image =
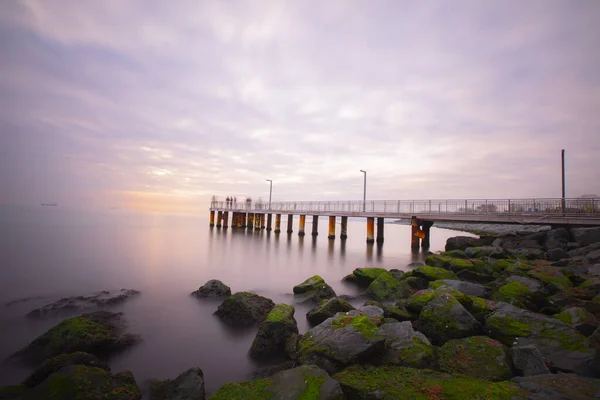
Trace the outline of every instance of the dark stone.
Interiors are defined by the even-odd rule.
[[[592,400],[600,398],[600,379],[587,378],[573,374],[561,374],[550,374],[520,377],[516,377],[511,380],[521,388],[529,392],[526,398],[529,400]]]
[[[250,356],[256,359],[264,360],[276,357],[286,356],[291,359],[295,358],[297,348],[298,336],[298,330],[297,323],[294,317],[295,307],[285,304],[277,304],[269,313],[266,318],[262,323],[250,349]]]
[[[573,241],[578,243],[581,246],[586,246],[590,245],[594,243],[600,242],[600,225],[599,227],[579,228],[571,228],[571,234]]]
[[[74,352],[76,353],[63,354],[45,361],[23,382],[24,386],[31,388],[41,383],[49,376],[55,372],[67,366],[74,365],[82,365],[100,368],[110,371],[108,365],[102,362],[95,356],[91,354],[82,352]]]
[[[456,273],[459,279],[469,281],[480,283],[488,283],[494,281],[496,278],[493,276],[479,273],[467,270],[462,270]]]
[[[72,313],[76,311],[87,310],[97,308],[102,308],[116,305],[124,302],[132,297],[139,295],[139,291],[131,289],[122,289],[117,292],[104,291],[88,296],[76,296],[64,298],[29,312],[26,316],[31,318],[35,318],[60,315],[66,313]]]
[[[592,251],[591,252],[587,254],[583,262],[587,265],[591,265],[595,264],[600,263],[600,249]]]
[[[363,315],[374,318],[383,318],[384,316],[384,310],[381,308],[377,306],[373,305],[365,305],[363,306],[359,306],[357,309],[358,312]]]
[[[417,290],[422,290],[428,288],[429,284],[429,281],[423,278],[418,277],[414,276],[411,276],[403,280],[409,286],[413,289],[419,291]]]
[[[546,258],[550,261],[559,261],[566,258],[570,258],[569,254],[563,249],[561,248],[555,248],[548,250],[546,253]]]
[[[335,292],[320,276],[316,275],[293,287],[293,291],[300,302],[311,301],[318,304],[324,299],[336,297]]]
[[[373,280],[367,289],[367,294],[376,300],[381,301],[394,300],[410,296],[415,291],[404,281],[399,281],[392,276],[388,271],[384,271]]]
[[[460,250],[464,250],[469,247],[474,247],[478,241],[478,239],[474,237],[460,236],[448,238],[445,247],[445,251]]]
[[[449,289],[457,290],[466,295],[473,296],[482,297],[486,297],[487,293],[487,289],[483,286],[478,284],[456,280],[444,279],[436,281],[432,282],[433,288],[442,290]],[[437,285],[433,285],[434,283]]]
[[[508,250],[511,256],[517,258],[523,257],[528,260],[541,260],[545,259],[546,253],[540,248],[526,247],[528,248],[517,248]]]
[[[397,269],[390,269],[389,272],[395,279],[400,280],[401,280],[402,276],[404,275],[404,271]]]
[[[273,301],[267,298],[248,292],[238,292],[224,300],[218,308],[215,314],[221,318],[225,322],[232,325],[250,325],[261,322],[265,319],[267,315],[275,305]]]
[[[553,229],[546,232],[546,236],[544,240],[544,247],[548,250],[556,249],[567,250],[567,245],[570,240],[570,234],[566,229],[561,227],[557,229]]]
[[[536,345],[526,345],[522,346],[515,346],[511,347],[509,352],[513,366],[519,373],[520,375],[527,376],[546,374],[549,374],[550,372]]]
[[[191,293],[191,295],[200,298],[215,298],[226,297],[231,296],[231,292],[230,287],[226,285],[222,282],[218,280],[210,280],[202,286],[197,290]]]
[[[357,268],[353,271],[353,275],[356,277],[356,281],[360,286],[367,287],[381,274],[388,271],[383,268]]]
[[[345,300],[338,297],[329,299],[323,300],[320,305],[311,310],[307,314],[307,318],[311,324],[316,325],[320,324],[328,318],[333,317],[336,313],[341,312],[347,312],[355,309],[352,305]]]
[[[489,257],[493,259],[507,259],[511,257],[502,247],[496,246],[481,246],[479,247],[470,247],[464,250],[468,258],[485,258]]]
[[[173,399],[190,400],[205,400],[205,388],[203,372],[200,368],[191,368],[174,379],[160,380],[153,380],[150,385],[150,400],[169,400]]]
[[[383,306],[384,314],[384,318],[391,318],[395,320],[394,322],[412,321],[414,319],[412,314],[406,310],[403,306]]]
[[[420,332],[414,330],[410,322],[406,321],[405,322],[385,323],[375,332],[385,338],[385,349],[381,357],[377,361],[384,364],[421,368],[431,367],[435,362],[435,353],[434,348],[426,337]]]

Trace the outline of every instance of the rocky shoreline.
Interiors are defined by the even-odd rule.
[[[445,251],[428,257],[424,265],[411,265],[405,270],[377,268],[358,268],[342,279],[363,288],[366,301],[362,306],[354,306],[340,296],[319,276],[310,277],[293,288],[296,301],[315,305],[306,316],[312,327],[303,335],[299,335],[293,304],[278,304],[258,294],[246,292],[233,293],[223,282],[212,280],[191,294],[203,302],[205,298],[219,298],[223,301],[214,312],[223,323],[233,326],[256,326],[257,334],[248,352],[251,358],[281,363],[253,380],[226,384],[208,398],[215,400],[257,399],[598,399],[600,395],[600,227],[595,228],[547,229],[537,232],[475,238],[460,236],[448,239]],[[142,338],[127,331],[122,313],[97,311],[64,320],[15,354],[12,358],[40,366],[21,384],[0,388],[0,400],[33,399],[141,399],[142,393],[130,371],[113,373],[103,361],[110,354],[137,344]],[[147,396],[151,399],[206,399],[203,372],[197,365],[173,379],[152,382]]]

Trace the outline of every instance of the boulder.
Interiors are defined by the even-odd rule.
[[[125,332],[125,326],[121,317],[124,313],[115,313],[107,311],[97,311],[92,313],[84,314],[78,317],[70,318],[61,322],[36,339],[24,348],[12,356],[26,361],[38,363],[47,359],[64,353],[85,352],[104,357],[131,346],[140,340],[139,336]]]
[[[413,276],[409,276],[407,277],[403,277],[402,281],[408,285],[408,286],[417,291],[423,289],[427,289],[429,285],[429,281],[425,279]]]
[[[387,271],[384,271],[377,276],[377,278],[372,281],[367,290],[367,294],[376,300],[381,301],[393,300],[407,297],[415,291],[404,281],[398,281],[392,274]]]
[[[487,291],[485,287],[481,285],[473,283],[456,280],[444,279],[442,280],[438,280],[431,282],[429,286],[431,289],[450,290],[457,290],[461,292],[466,295],[472,296],[485,297],[487,293]]]
[[[365,305],[357,307],[357,311],[361,314],[367,316],[371,318],[377,318],[381,319],[384,318],[384,312],[383,308],[380,307],[375,305]]]
[[[457,339],[478,334],[480,330],[480,324],[461,304],[455,297],[442,291],[441,293],[435,293],[430,301],[425,304],[419,315],[419,319],[415,322],[416,328],[427,336],[435,345],[440,345],[452,339]]]
[[[501,242],[500,246],[507,250],[522,249],[526,248],[544,250],[542,243],[545,240],[546,234],[545,232],[540,232],[536,233],[522,236],[512,236],[504,238]]]
[[[519,307],[538,310],[537,300],[544,300],[542,293],[543,285],[537,281],[529,278],[513,275],[503,281],[502,283],[492,295],[493,300],[507,303],[519,306]],[[542,307],[547,304],[543,303]]]
[[[445,247],[445,251],[460,250],[464,250],[469,247],[473,247],[479,242],[478,238],[466,236],[458,236],[452,237],[447,239]]]
[[[593,356],[593,351],[590,346],[588,339],[572,328],[557,319],[538,314],[507,304],[502,304],[499,308],[486,318],[484,330],[489,336],[498,340],[507,345],[515,345],[519,346],[532,344],[537,345],[542,356],[551,363],[553,367],[563,371],[572,371],[586,373]]]
[[[520,375],[527,376],[549,374],[550,372],[536,345],[525,345],[523,346],[515,346],[511,347],[509,352],[513,367],[518,371]]]
[[[474,378],[478,378],[493,381],[499,381],[512,378],[512,374],[504,347],[500,342],[485,336],[473,336],[467,338],[451,340],[438,349],[438,365],[441,371],[451,373],[458,373],[467,375]]]
[[[200,298],[214,298],[227,297],[231,296],[231,292],[230,287],[226,285],[222,282],[218,280],[210,280],[207,282],[197,290],[191,293],[191,295]]]
[[[434,295],[434,290],[430,289],[425,289],[416,292],[412,295],[404,302],[399,302],[396,304],[398,307],[405,306],[407,310],[415,314],[419,314],[424,306],[430,301],[431,301]]]
[[[215,313],[218,316],[225,322],[232,325],[250,325],[261,322],[265,319],[267,315],[275,305],[273,301],[269,299],[253,293],[245,292],[238,292],[223,301]]]
[[[485,273],[478,272],[467,270],[462,270],[457,272],[457,277],[461,280],[466,281],[464,280],[479,283],[488,283],[494,281],[496,278],[492,275]]]
[[[37,318],[41,317],[62,315],[79,311],[108,307],[124,303],[127,300],[140,294],[139,291],[131,289],[122,289],[119,291],[113,292],[107,291],[103,291],[86,296],[79,296],[67,297],[33,310],[26,315],[28,318]]]
[[[522,248],[508,249],[509,255],[515,258],[520,258],[528,260],[544,260],[546,255],[545,251],[540,248],[534,248],[528,247],[530,248]]]
[[[403,305],[398,306],[398,305],[394,306],[390,305],[390,306],[383,306],[384,314],[384,318],[391,318],[395,320],[400,322],[413,320],[412,314],[408,311],[406,309]]]
[[[355,276],[357,284],[361,286],[367,287],[381,274],[388,271],[383,268],[357,268],[353,271],[353,275]]]
[[[83,352],[74,352],[76,353],[63,354],[45,361],[23,382],[23,385],[29,388],[32,388],[44,381],[46,378],[62,368],[73,365],[81,365],[99,368],[110,371],[108,365],[102,362],[95,356],[91,354]]]
[[[293,293],[302,300],[300,301],[305,301],[309,300],[318,304],[321,300],[336,297],[335,292],[320,276],[316,275],[293,287]]]
[[[150,384],[150,400],[169,400],[173,399],[198,400],[205,400],[205,389],[203,371],[199,368],[191,368],[178,376],[174,379],[160,380],[153,380]]]
[[[419,368],[424,368],[432,366],[435,360],[434,348],[426,337],[421,333],[414,330],[410,322],[406,321],[404,322],[386,323],[380,326],[376,333],[385,338],[385,349],[381,357],[378,361],[384,364],[396,365]]]
[[[550,261],[559,261],[565,259],[570,258],[568,252],[563,249],[559,248],[555,248],[548,250],[546,253],[546,258]]]
[[[314,365],[304,365],[295,368],[279,372],[268,378],[258,380],[235,383],[227,383],[219,389],[211,396],[209,400],[235,400],[239,399],[266,400],[303,400],[307,399],[332,400],[344,400],[343,394],[339,383],[331,378],[325,371]]]
[[[339,313],[308,331],[301,339],[299,343],[298,361],[302,364],[315,364],[330,373],[334,373],[351,364],[378,356],[383,352],[385,345],[385,338],[376,332],[383,320],[379,318],[372,318],[362,315],[355,311],[346,314]]]
[[[263,360],[283,355],[293,359],[297,350],[298,334],[298,330],[297,323],[294,317],[295,307],[285,304],[277,304],[267,315],[265,319],[261,324],[258,332],[252,344],[250,351],[250,356],[254,358]]]
[[[468,258],[485,258],[489,257],[495,259],[507,259],[511,256],[501,247],[497,246],[483,246],[479,247],[470,247],[464,250]]]
[[[574,242],[577,242],[581,246],[588,246],[595,243],[600,242],[600,226],[596,227],[582,228],[571,228],[570,232]]]
[[[583,257],[582,259],[590,253],[600,249],[600,242],[596,242],[598,243],[593,243],[589,245],[576,247],[568,251],[569,255],[573,258]]]
[[[393,366],[364,366],[354,365],[338,373],[333,376],[340,384],[347,399],[366,399],[370,400],[381,399],[468,399],[497,399],[508,400],[524,398],[518,396],[520,391],[516,383],[508,381],[502,382],[492,382],[461,375],[453,375],[430,370]]]
[[[590,336],[599,325],[597,318],[595,316],[585,309],[580,307],[571,307],[553,316],[556,318],[575,329],[585,336]]]
[[[592,251],[586,255],[584,260],[584,264],[589,265],[600,263],[600,249]]]
[[[532,278],[539,280],[554,288],[562,289],[563,288],[569,288],[573,286],[572,282],[569,279],[564,273],[564,272],[560,267],[546,266],[540,266],[527,272],[527,275]]]
[[[456,250],[445,251],[439,254],[442,256],[453,258],[457,258],[466,259],[470,257],[464,252],[466,251],[456,249]]]
[[[311,310],[307,314],[307,318],[311,324],[316,325],[320,324],[328,318],[333,317],[336,313],[341,312],[347,312],[355,309],[351,304],[340,298],[336,297],[330,299],[322,300],[319,306],[317,306]]]
[[[422,278],[431,281],[443,279],[457,279],[456,275],[451,271],[442,268],[429,266],[422,266],[412,271],[413,276]]]
[[[426,263],[429,268],[434,267],[451,271],[472,270],[479,269],[472,263],[474,261],[460,258],[454,258],[442,255],[433,254],[426,258]],[[418,274],[412,274],[415,276],[421,276]]]
[[[543,242],[544,246],[548,250],[558,249],[563,250],[567,250],[567,246],[570,240],[570,234],[566,229],[561,227],[557,229],[553,229],[546,232],[546,235]]]
[[[600,398],[600,379],[594,379],[572,374],[559,373],[561,374],[548,374],[513,378],[512,382],[516,383],[520,389],[528,393],[526,398],[530,400],[594,400]]]
[[[404,275],[404,271],[397,269],[390,269],[389,272],[395,279],[400,280],[401,280],[403,275]]]

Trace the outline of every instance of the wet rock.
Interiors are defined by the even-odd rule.
[[[335,317],[329,318],[319,325],[309,330],[302,338],[299,343],[298,361],[302,364],[315,364],[330,373],[337,372],[345,366],[380,355],[384,348],[385,338],[375,332],[382,323],[382,319],[368,317],[352,311],[347,314],[338,313]]]
[[[470,258],[485,258],[489,257],[495,259],[507,259],[511,257],[502,247],[496,246],[482,246],[480,247],[470,247],[465,250],[465,254]]]
[[[72,365],[83,365],[102,369],[110,371],[108,365],[102,362],[95,356],[91,354],[83,352],[74,352],[76,353],[63,354],[45,361],[23,382],[23,385],[29,388],[32,388],[44,381],[49,376],[55,372],[65,367]]]
[[[430,301],[431,301],[435,292],[431,289],[424,289],[417,292],[410,296],[406,301],[401,303],[399,302],[395,305],[399,306],[405,306],[407,310],[414,313],[419,314],[424,306]]]
[[[413,316],[410,312],[406,310],[404,306],[400,306],[396,305],[396,306],[383,306],[384,313],[384,317],[393,319],[397,322],[409,321],[413,320]]]
[[[567,246],[570,240],[570,234],[566,229],[561,227],[557,229],[553,229],[546,232],[546,235],[543,242],[544,246],[548,250],[558,249],[563,250],[567,250]]]
[[[333,317],[336,313],[341,312],[347,312],[356,308],[345,300],[338,297],[329,299],[323,300],[320,305],[314,308],[307,313],[307,317],[310,323],[314,325],[318,325],[324,321],[328,318]]]
[[[448,270],[447,272],[455,271],[468,270],[478,270],[479,268],[475,265],[474,265],[472,260],[470,260],[459,258],[454,258],[443,255],[433,254],[426,258],[427,267],[422,268],[430,268],[434,267],[440,269]],[[421,273],[414,274],[413,270],[413,276],[419,276],[423,277]],[[476,260],[477,262],[482,263],[480,260]],[[448,277],[446,279],[454,279]],[[444,279],[446,278],[439,278]]]
[[[487,274],[468,270],[462,270],[457,272],[457,276],[460,280],[464,280],[478,283],[488,283],[494,281],[496,278],[492,275]]]
[[[550,261],[559,261],[563,259],[570,258],[569,254],[564,250],[560,248],[553,248],[555,249],[551,249],[546,252],[546,258]]]
[[[562,371],[574,371],[580,373],[586,373],[593,356],[593,351],[590,346],[588,339],[572,328],[557,319],[538,314],[507,304],[502,304],[497,310],[487,317],[484,330],[489,336],[498,340],[507,345],[514,345],[519,346],[532,344],[537,345],[542,356],[550,362],[552,366]]]
[[[384,316],[384,311],[381,307],[373,305],[363,305],[365,306],[360,306],[356,309],[360,314],[373,318],[377,318],[382,319]]]
[[[571,307],[553,316],[557,319],[574,328],[585,336],[590,336],[599,325],[597,318],[585,309],[580,307]]]
[[[361,286],[367,287],[381,274],[388,271],[383,268],[358,268],[353,271],[353,274],[356,278],[356,282]]]
[[[226,285],[222,282],[218,280],[210,280],[207,282],[197,290],[191,293],[191,295],[200,298],[214,298],[227,297],[231,296],[231,292],[230,287]]]
[[[493,300],[509,303],[524,308],[538,308],[534,305],[535,300],[534,296],[543,290],[543,285],[536,280],[516,275],[512,275],[503,281],[501,285],[497,289],[492,296]]]
[[[385,349],[381,357],[378,361],[384,364],[421,368],[431,367],[434,363],[435,359],[434,348],[426,337],[421,333],[414,330],[410,322],[406,321],[405,322],[385,323],[375,332],[385,338]]]
[[[407,297],[415,291],[405,282],[396,280],[395,277],[386,270],[378,275],[376,279],[372,281],[367,290],[367,294],[376,300],[380,301],[393,300]]]
[[[529,260],[541,260],[545,259],[546,253],[540,248],[516,248],[508,250],[511,257],[517,258],[523,258]]]
[[[160,380],[153,380],[150,385],[150,400],[169,400],[173,399],[190,400],[205,400],[205,392],[203,372],[200,368],[191,368],[178,376],[174,379]]]
[[[478,239],[474,237],[462,236],[452,237],[447,239],[445,247],[445,251],[460,250],[464,250],[469,247],[474,247],[478,243]]]
[[[548,374],[513,378],[512,381],[518,385],[523,390],[528,392],[526,398],[530,400],[592,400],[600,398],[600,380],[580,376],[573,374],[562,374]]]
[[[294,317],[294,307],[286,304],[277,304],[268,314],[265,319],[261,324],[258,332],[252,344],[250,351],[250,356],[254,358],[263,360],[284,355],[292,359],[295,358],[297,348],[298,336],[298,330],[297,323]]]
[[[65,320],[53,327],[21,350],[12,356],[31,362],[40,362],[46,359],[65,353],[72,353],[80,351],[90,353],[100,357],[104,357],[133,345],[140,340],[140,336],[124,332],[125,328],[122,318],[123,313],[116,313],[105,311],[98,311]]]
[[[584,260],[584,264],[589,265],[600,263],[600,248],[599,250],[595,250],[587,254]]]
[[[116,292],[104,291],[87,296],[80,296],[66,297],[37,309],[31,311],[26,316],[30,318],[36,318],[48,316],[59,315],[66,312],[82,311],[83,310],[113,306],[124,302],[132,297],[139,295],[140,291],[129,289],[122,289]]]
[[[499,381],[512,378],[512,374],[504,347],[500,342],[485,336],[473,336],[467,338],[451,340],[438,349],[438,364],[441,371],[451,373],[458,373],[467,375],[474,378],[478,378],[493,381]]]
[[[422,278],[431,281],[443,279],[457,279],[456,275],[451,271],[442,268],[429,266],[423,266],[411,271],[413,272],[413,276]]]
[[[224,300],[218,308],[215,314],[221,318],[225,322],[232,325],[250,325],[261,322],[265,319],[267,315],[275,305],[273,301],[267,298],[248,292],[238,292]]]
[[[215,392],[209,399],[214,400],[235,400],[239,399],[268,400],[301,400],[308,399],[331,400],[340,400],[344,398],[339,383],[331,378],[325,371],[314,365],[304,365],[299,367],[279,372],[268,378],[258,380],[235,383],[227,383]]]
[[[485,297],[487,293],[487,291],[485,287],[481,285],[473,283],[456,280],[443,279],[431,282],[429,287],[432,289],[437,289],[444,290],[448,289],[453,290],[457,290],[461,292],[466,295],[472,296]]]
[[[519,236],[521,235],[507,237],[502,239],[501,246],[505,249],[509,250],[522,249],[526,249],[524,248],[543,250],[544,248],[542,242],[545,240],[546,234],[545,232],[540,232],[529,235]]]
[[[454,296],[443,292],[441,293],[434,293],[433,298],[425,304],[419,315],[419,319],[415,323],[416,328],[423,333],[435,344],[440,345],[452,339],[457,339],[475,335],[479,333],[481,327],[479,322],[464,308]]]
[[[586,246],[580,246],[568,251],[569,255],[573,258],[583,257],[582,259],[590,253],[596,250],[600,250],[600,242],[596,242]]]
[[[560,289],[572,287],[573,285],[569,278],[564,274],[564,270],[559,267],[547,266],[541,266],[531,270],[527,272],[528,276],[543,282],[548,285],[554,288]]]
[[[526,345],[522,346],[515,346],[511,347],[509,352],[513,366],[518,371],[520,375],[527,376],[549,374],[550,372],[537,346],[533,345]]]
[[[295,295],[303,301],[311,301],[318,304],[321,300],[336,297],[335,292],[320,276],[316,275],[293,287],[293,291]]]
[[[469,258],[465,251],[456,249],[456,250],[445,251],[439,254],[442,256],[453,258],[458,258],[465,259]]]
[[[600,227],[592,227],[588,228],[571,228],[570,232],[574,242],[577,242],[581,246],[587,246],[595,243],[600,242]]]
[[[416,291],[420,290],[427,289],[429,285],[429,281],[425,279],[413,276],[410,276],[405,278],[403,277],[402,281],[408,285],[410,287]]]
[[[404,275],[404,271],[397,269],[390,269],[389,272],[396,280],[401,280],[403,275]]]

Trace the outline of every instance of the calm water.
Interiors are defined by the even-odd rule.
[[[59,208],[3,208],[0,212],[0,361],[4,359],[57,323],[60,319],[29,320],[23,316],[30,310],[62,297],[123,288],[133,288],[142,291],[142,295],[114,309],[124,312],[131,331],[142,335],[143,343],[109,361],[113,371],[132,370],[139,384],[151,378],[171,378],[191,367],[201,367],[205,375],[207,392],[212,393],[225,382],[249,379],[258,365],[246,357],[257,328],[233,332],[212,315],[219,302],[199,301],[188,294],[210,279],[220,279],[231,287],[232,291],[253,291],[279,302],[293,303],[292,286],[318,273],[340,294],[357,294],[356,289],[341,282],[341,278],[357,267],[376,266],[405,269],[410,262],[423,260],[423,255],[410,253],[409,226],[386,224],[384,246],[366,246],[366,221],[348,221],[348,240],[327,240],[326,219],[321,220],[320,234],[317,238],[297,236],[297,216],[293,235],[209,229],[207,216],[195,217],[127,214],[119,211],[88,213],[69,211]],[[4,363],[0,365],[0,385],[19,383],[31,370]],[[432,232],[432,251],[442,250],[447,238],[458,233],[434,228]],[[305,316],[309,305],[296,305],[296,317],[302,334],[309,328]],[[6,307],[5,302],[32,296],[45,297]]]

